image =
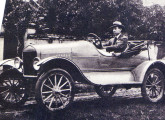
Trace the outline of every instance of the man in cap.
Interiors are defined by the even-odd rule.
[[[120,53],[124,51],[126,49],[127,45],[128,36],[127,35],[123,33],[125,29],[124,25],[121,25],[123,24],[119,21],[115,21],[114,23],[113,21],[113,26],[110,28],[113,28],[113,31],[114,37],[110,39],[110,40],[103,44],[102,43],[103,48],[105,48],[107,52],[115,51],[113,52],[117,53]]]

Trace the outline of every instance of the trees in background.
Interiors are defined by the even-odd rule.
[[[11,0],[7,0],[6,3],[6,7],[4,16],[3,25],[5,30],[4,37],[5,41],[4,42],[4,58],[9,58],[21,55],[21,52],[24,46],[24,36],[27,26],[28,28],[28,23],[30,19],[30,10],[28,9],[29,7],[27,3],[23,2],[20,0],[14,0],[16,1]]]
[[[164,20],[165,14],[165,6],[164,8],[158,5],[156,5],[149,7],[144,7],[142,1],[140,0],[90,0],[92,1],[86,0],[52,0],[48,1],[43,1],[45,7],[47,8],[48,12],[46,19],[49,28],[52,33],[64,34],[78,36],[84,36],[91,32],[97,33],[98,35],[103,36],[109,35],[113,33],[111,29],[109,29],[113,22],[113,21],[118,20],[122,22],[126,27],[126,29],[129,35],[130,39],[147,39],[164,40],[165,36],[163,33],[164,33],[165,29],[165,23],[164,25],[165,19]]]
[[[44,26],[41,21],[41,16],[43,16],[43,8],[38,7],[34,2],[25,2],[21,0],[6,0],[6,6],[4,16],[3,24],[5,32],[4,35],[4,40],[5,38],[4,45],[4,58],[9,58],[17,56],[22,56],[22,51],[24,47],[24,38],[26,30],[30,25],[31,22],[37,23],[35,27],[37,30],[39,34],[40,32]]]
[[[112,26],[113,21],[118,20],[122,22],[126,27],[126,29],[129,35],[129,39],[149,39],[160,40],[164,41],[165,37],[165,7],[161,7],[160,5],[156,5],[149,7],[144,7],[142,1],[143,0],[42,0],[38,5],[31,0],[28,2],[24,2],[21,0],[7,0],[7,3],[5,13],[4,24],[6,41],[5,44],[17,42],[17,47],[23,44],[24,40],[23,38],[26,28],[30,26],[29,23],[34,23],[34,26],[37,32],[37,36],[43,37],[47,31],[47,33],[50,33],[64,35],[76,36],[77,38],[81,38],[92,32],[97,34],[102,37],[106,38],[112,35],[112,31],[109,26]],[[50,30],[44,31],[46,27]],[[8,47],[7,49],[10,51]]]

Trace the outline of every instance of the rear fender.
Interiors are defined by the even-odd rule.
[[[133,70],[132,69],[132,73],[133,73],[135,77],[135,81],[140,82],[138,83],[143,83],[144,78],[147,71],[151,68],[156,67],[162,71],[165,76],[165,71],[163,67],[165,67],[165,63],[161,62],[163,61],[153,60],[155,61],[148,61],[144,62],[137,67]]]

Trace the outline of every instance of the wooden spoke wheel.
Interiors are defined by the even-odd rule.
[[[141,91],[142,89],[142,96],[143,96],[145,100],[155,103],[156,102],[158,102],[162,100],[164,95],[163,96],[164,92],[164,76],[162,72],[158,69],[156,68],[154,68],[150,70],[146,73],[143,83]]]
[[[111,98],[114,93],[116,92],[117,88],[118,87],[114,86],[107,85],[105,86],[95,86],[95,90],[98,95],[103,98]]]
[[[55,111],[61,110],[66,108],[72,103],[74,96],[74,84],[72,78],[69,74],[69,73],[62,69],[52,69],[40,77],[36,85],[36,99],[39,105],[40,105],[44,108],[45,108],[50,111],[54,112]]]
[[[28,96],[27,91],[26,82],[21,73],[18,73],[12,70],[8,70],[10,71],[5,71],[5,72],[1,74],[0,85],[0,100],[3,106],[8,107],[19,106],[25,103],[27,99]]]

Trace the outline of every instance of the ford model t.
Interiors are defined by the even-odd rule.
[[[23,49],[22,58],[17,57],[14,59],[8,59],[0,62],[0,66],[9,66],[2,73],[0,77],[0,100],[3,106],[11,105],[10,106],[23,104],[26,100],[27,96],[27,91],[29,84],[35,83],[35,95],[37,102],[41,107],[50,111],[55,111],[64,109],[68,107],[72,102],[74,98],[75,90],[75,83],[84,83],[89,84],[94,86],[96,91],[98,95],[104,98],[110,98],[115,92],[118,87],[122,85],[126,87],[141,87],[142,97],[143,95],[144,99],[150,102],[160,102],[163,98],[164,90],[164,86],[165,62],[162,60],[156,60],[156,47],[153,42],[145,41],[129,41],[127,47],[124,52],[120,53],[118,56],[114,56],[113,53],[109,53],[102,49],[98,49],[92,42],[86,40],[82,40],[78,41],[73,41],[69,42],[57,43],[38,45],[29,45]],[[94,36],[94,40],[98,40],[98,38],[95,34],[91,34]]]

